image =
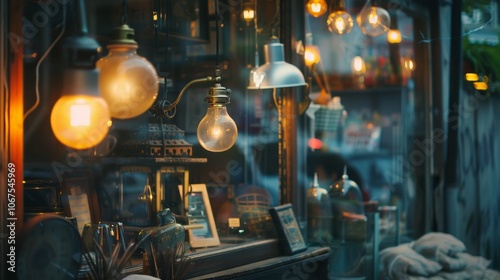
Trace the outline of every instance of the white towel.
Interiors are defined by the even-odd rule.
[[[461,241],[449,234],[444,233],[432,232],[424,235],[420,238],[412,243],[412,248],[423,256],[439,263],[446,271],[458,271],[462,270],[466,267],[467,263],[464,259],[458,258],[457,255],[460,252],[466,252],[466,245]]]
[[[379,255],[380,259],[380,269],[383,273],[381,279],[420,279],[417,277],[430,277],[435,275],[443,268],[437,262],[430,260],[419,254],[407,243],[394,247],[387,248],[381,251]]]

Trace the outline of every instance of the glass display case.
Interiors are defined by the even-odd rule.
[[[25,1],[14,3],[0,0],[2,5],[17,12],[7,21],[2,19],[2,34],[13,35],[1,46],[11,50],[1,60],[11,67],[2,78],[2,93],[10,91],[9,74],[16,83],[2,103],[9,113],[18,113],[11,127],[23,127],[21,135],[11,132],[12,138],[4,145],[22,145],[1,155],[12,153],[25,164],[20,167],[27,176],[24,209],[15,209],[28,219],[39,210],[63,216],[77,216],[81,231],[88,224],[122,224],[126,241],[136,240],[142,230],[161,230],[173,220],[188,232],[185,252],[198,263],[188,274],[192,278],[207,275],[224,278],[243,272],[242,279],[266,275],[265,267],[275,277],[304,271],[312,259],[318,267],[311,274],[318,277],[376,277],[378,251],[385,246],[393,246],[441,226],[447,211],[456,210],[468,219],[446,224],[476,246],[477,251],[489,253],[496,243],[494,226],[488,226],[489,237],[477,242],[473,238],[482,229],[474,218],[474,209],[493,216],[493,210],[484,208],[478,196],[496,192],[491,188],[476,188],[479,182],[495,181],[495,107],[490,104],[469,108],[495,95],[495,86],[486,96],[474,89],[475,94],[462,101],[456,96],[442,93],[449,87],[443,64],[461,65],[446,55],[439,57],[447,43],[434,43],[433,35],[437,35],[435,9],[448,3],[433,4],[428,1],[342,1],[322,15],[309,13],[305,1],[156,0],[106,1]],[[86,7],[88,26],[83,35],[99,44],[97,56],[104,56],[114,26],[126,22],[134,29],[137,52],[155,68],[159,90],[153,108],[132,119],[113,119],[102,124],[109,130],[104,141],[91,149],[74,149],[59,143],[52,132],[50,114],[53,105],[63,93],[62,77],[68,62],[86,57],[88,49],[74,56],[66,55],[67,39],[81,34],[79,18],[73,15],[79,3]],[[197,126],[206,108],[206,101],[212,105],[230,96],[227,109],[238,129],[238,138],[231,148],[221,153],[211,153],[204,149],[196,136]],[[318,181],[311,193],[329,193],[344,173],[358,184],[363,212],[319,215],[322,222],[318,228],[307,195],[316,173]],[[255,70],[269,61],[264,46],[270,41],[283,43],[283,59],[304,74],[307,85],[250,90],[248,86]],[[296,253],[286,254],[268,209],[289,203],[293,206],[300,232],[309,242]],[[471,32],[488,23],[483,19],[493,15],[483,6],[465,12],[466,30]],[[132,263],[123,271],[138,274],[146,264],[140,247],[132,256]],[[480,65],[470,65],[482,34],[467,37],[466,68]],[[361,17],[371,11],[391,22],[388,26],[370,25]],[[446,171],[462,180],[451,187],[445,190],[442,186]],[[456,196],[455,203],[437,200],[436,189]],[[189,238],[217,237],[217,242],[192,245]],[[205,96],[221,89],[221,83],[231,90],[229,96]],[[329,12],[338,9],[349,22],[344,26]],[[445,164],[445,157],[456,159],[467,178],[457,174],[455,162]],[[198,84],[184,91],[190,83],[201,79],[212,82],[209,86]],[[171,215],[166,224],[158,214],[167,208]],[[453,136],[449,143],[439,138],[442,130]],[[465,156],[449,155],[458,146],[466,152]],[[472,92],[473,82],[453,86],[458,93],[461,85]],[[174,103],[176,112],[157,113]],[[401,36],[388,42],[388,30]],[[459,123],[445,123],[448,112]],[[243,11],[248,17],[252,6],[254,19],[242,18]],[[32,186],[36,182],[51,182],[50,186]],[[310,62],[305,59],[318,54],[321,59]],[[213,262],[219,263],[218,272],[213,270]],[[48,200],[39,205],[37,196]],[[180,92],[185,92],[184,98],[177,100]],[[192,189],[204,185],[203,191]],[[19,58],[16,47],[23,53]],[[73,192],[66,189],[71,183]]]

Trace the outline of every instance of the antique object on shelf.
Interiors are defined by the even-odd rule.
[[[26,179],[23,184],[24,202],[24,217],[26,220],[32,217],[48,213],[64,216],[64,211],[60,196],[61,186],[53,180],[49,179]]]
[[[366,217],[364,212],[363,199],[360,189],[356,182],[350,180],[347,174],[347,168],[344,166],[344,173],[341,179],[337,181],[330,186],[329,194],[331,199],[333,216],[334,237],[343,241],[364,241],[366,236]]]
[[[192,144],[188,143],[184,138],[185,132],[173,124],[165,124],[149,123],[149,124],[141,126],[136,130],[124,132],[129,135],[124,135],[125,140],[116,147],[117,153],[123,156],[156,157],[188,157],[192,156]]]
[[[319,186],[317,173],[314,173],[314,180],[312,186],[307,191],[307,241],[311,243],[322,244],[327,244],[331,243],[333,238],[332,233],[332,215],[331,202],[327,190]]]
[[[19,238],[19,244],[15,252],[11,252],[18,258],[14,261],[17,265],[16,270],[18,279],[67,279],[71,275],[77,278],[82,256],[82,251],[80,235],[73,223],[60,216],[48,214],[35,217],[27,222],[24,226]]]
[[[269,211],[272,218],[275,224],[283,250],[286,254],[291,255],[306,250],[308,247],[302,235],[298,222],[296,218],[291,203],[286,204],[270,208]]]
[[[137,238],[139,242],[139,247],[145,250],[146,254],[151,254],[160,251],[160,252],[175,248],[177,244],[184,241],[185,237],[185,231],[182,225],[178,224],[174,215],[168,208],[161,210],[157,215],[158,221],[158,226],[144,228],[139,233]]]
[[[188,216],[188,220],[189,226],[199,226],[197,227],[191,227],[188,232],[189,241],[192,248],[219,246],[220,242],[217,230],[215,224],[215,220],[213,214],[212,209],[208,195],[207,189],[205,184],[190,184],[187,193],[183,185],[179,185],[179,192],[183,194],[181,199],[188,208],[186,212]]]

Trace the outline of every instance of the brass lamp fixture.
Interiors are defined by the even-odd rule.
[[[354,25],[354,21],[349,13],[345,11],[345,0],[339,0],[339,4],[337,8],[332,11],[328,17],[327,21],[327,25],[330,32],[335,33],[341,35],[349,33],[352,29]]]
[[[219,48],[219,31],[218,14],[217,10],[218,4],[216,0],[216,39],[216,59],[214,76],[208,76],[204,78],[196,79],[192,80],[186,84],[177,97],[172,103],[167,100],[162,100],[158,101],[151,107],[150,111],[157,117],[167,117],[172,118],[175,114],[172,113],[189,87],[195,84],[207,82],[213,82],[214,84],[209,90],[205,100],[208,105],[207,113],[200,122],[197,128],[197,137],[201,146],[208,151],[213,152],[222,152],[228,150],[235,144],[238,134],[238,130],[236,124],[227,112],[226,105],[230,103],[230,98],[231,90],[226,88],[221,85],[221,76],[218,64]]]
[[[220,70],[216,67],[214,77],[210,76],[203,78],[190,81],[181,91],[175,100],[171,103],[167,100],[162,100],[155,103],[151,109],[152,113],[156,116],[164,116],[171,117],[169,112],[175,108],[188,88],[195,84],[206,82],[214,82],[214,86],[210,88],[204,102],[208,104],[207,114],[200,122],[197,129],[197,137],[202,147],[211,152],[222,152],[227,150],[233,146],[236,141],[238,133],[237,127],[233,119],[227,114],[226,104],[230,103],[230,98],[231,90],[221,86]]]
[[[90,148],[101,142],[106,136],[111,125],[111,119],[108,106],[104,99],[99,96],[98,85],[99,72],[96,70],[95,65],[100,47],[96,41],[87,35],[88,31],[85,16],[85,5],[83,0],[75,0],[75,11],[78,29],[78,36],[66,39],[64,46],[65,59],[67,67],[64,73],[63,96],[58,99],[51,112],[50,121],[52,130],[56,138],[63,144],[74,149],[81,150]]]
[[[137,54],[138,45],[134,38],[134,30],[127,25],[126,4],[126,0],[123,0],[123,12],[121,25],[115,28],[111,40],[107,46],[109,54],[98,61],[97,66],[100,71],[100,75],[99,86],[102,97],[109,103],[112,118],[127,119],[136,117],[147,111],[155,101],[158,93],[158,79],[156,70],[152,64],[143,57]]]

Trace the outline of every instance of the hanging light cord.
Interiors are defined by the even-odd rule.
[[[126,0],[123,0],[122,3],[122,12],[121,21],[122,25],[123,25],[127,24],[127,5]]]
[[[38,62],[36,66],[35,75],[35,88],[36,100],[34,104],[30,109],[25,112],[23,119],[25,120],[28,116],[30,114],[39,106],[40,102],[40,92],[39,87],[40,77],[39,73],[40,67],[41,65],[53,48],[60,40],[65,32],[66,24],[66,5],[63,5],[63,9],[62,10],[63,14],[62,25],[61,30],[59,34],[49,47],[47,49]]]
[[[215,20],[216,30],[215,29],[216,36],[216,49],[215,66],[217,70],[219,67],[219,26],[219,9],[218,0],[215,0]]]
[[[254,11],[254,20],[255,38],[255,67],[258,67],[260,58],[259,57],[258,46],[259,48],[258,41],[258,27],[257,10],[258,6],[257,5],[257,0],[255,0]]]

